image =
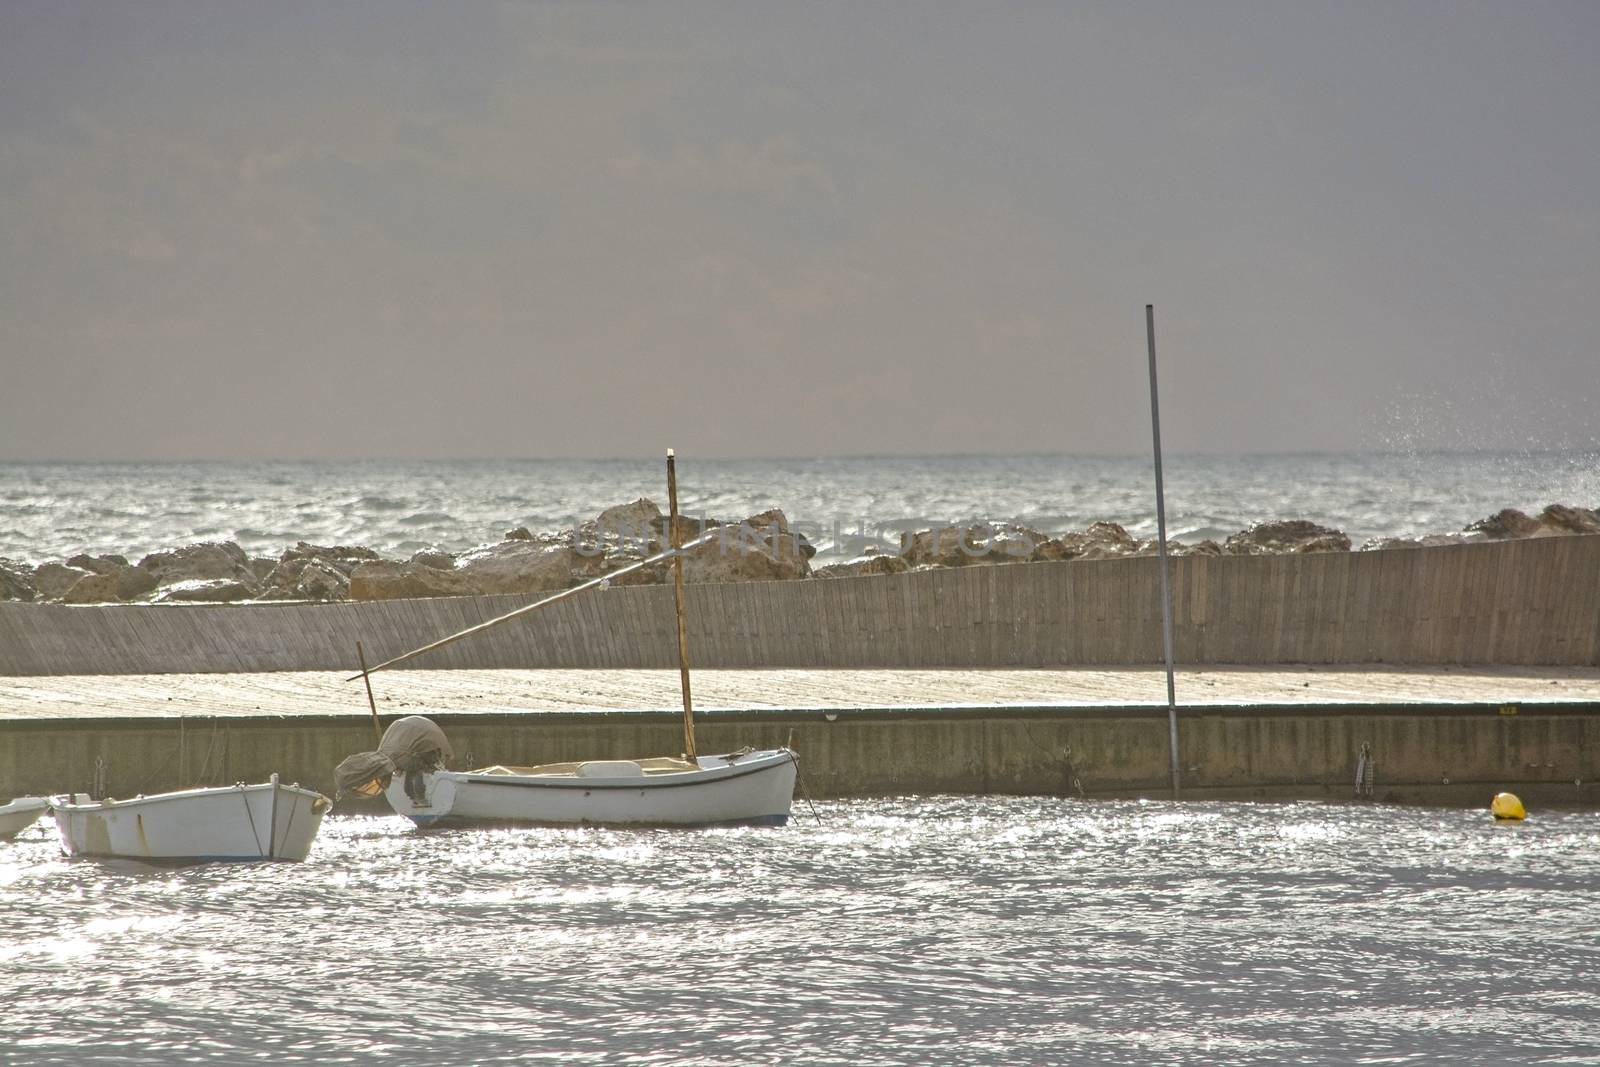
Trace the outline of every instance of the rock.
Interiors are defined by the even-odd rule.
[[[1109,548],[1121,548],[1131,551],[1135,549],[1138,542],[1128,531],[1119,524],[1114,522],[1098,521],[1089,525],[1084,534],[1089,543],[1103,545]]]
[[[34,569],[31,583],[40,599],[60,600],[79,580],[93,572],[48,561]]]
[[[800,539],[790,528],[782,510],[773,509],[748,518],[738,524],[726,524],[717,528],[717,536],[687,551],[684,557],[685,582],[720,582],[790,580],[811,577],[811,569]]]
[[[337,572],[340,578],[335,584],[341,589],[347,587],[350,574],[361,563],[378,560],[377,553],[368,548],[356,546],[317,546],[303,541],[284,551],[264,580],[265,589],[272,594],[270,599],[343,599],[343,595],[335,597],[308,596],[300,586],[305,571],[313,562]],[[328,584],[314,579],[312,583],[324,588]]]
[[[817,578],[831,578],[902,573],[912,568],[911,564],[901,556],[885,554],[868,554],[851,560],[822,567],[813,571]]]
[[[900,555],[911,566],[957,566],[965,562],[961,555],[960,547],[968,527],[946,526],[902,534]]]
[[[596,558],[581,556],[567,538],[546,536],[538,539],[513,539],[471,550],[458,556],[453,573],[466,580],[472,591],[481,594],[517,594],[550,591],[568,587],[576,576],[598,571],[600,564]]]
[[[1253,555],[1347,551],[1351,548],[1348,536],[1339,531],[1305,520],[1294,519],[1255,524],[1243,531],[1228,538],[1223,547],[1224,553],[1232,555]]]
[[[679,543],[687,543],[711,531],[725,526],[737,529],[738,523],[726,523],[702,516],[688,516],[679,514],[677,521]],[[652,526],[654,534],[648,547],[651,554],[657,553],[665,549],[667,537],[668,516],[661,516]]]
[[[634,502],[605,509],[594,520],[593,525],[603,533],[615,533],[625,538],[646,539],[652,531],[660,531],[663,517],[658,506],[649,498],[640,498]]]
[[[1585,534],[1600,533],[1600,514],[1592,510],[1552,503],[1542,511],[1537,521],[1537,527],[1530,536],[1544,536],[1568,534]]]
[[[346,600],[352,580],[339,569],[327,561],[314,559],[306,561],[300,572],[294,591],[299,599],[322,601]]]
[[[1334,552],[1348,552],[1351,548],[1349,537],[1340,531],[1335,531],[1328,535],[1311,539],[1293,546],[1290,551],[1294,553],[1303,554]]]
[[[533,536],[526,526],[522,526],[509,531],[504,536],[504,540],[508,541],[517,540],[527,541],[533,540]]]
[[[631,503],[606,509],[595,518],[582,524],[574,535],[574,547],[584,557],[603,560],[602,569],[609,570],[628,565],[662,550],[661,531],[666,522],[654,502],[645,497]],[[628,584],[642,584],[655,580],[647,576],[627,575],[621,580]],[[680,530],[688,530],[680,516]]]
[[[294,560],[354,561],[375,560],[380,558],[374,550],[360,546],[319,546],[301,540],[293,547],[285,550],[279,557],[279,562]]]
[[[1086,545],[1074,558],[1079,561],[1094,561],[1127,558],[1135,554],[1137,550],[1137,543],[1131,548],[1124,547],[1115,543],[1093,542]]]
[[[117,580],[117,598],[124,601],[133,600],[155,591],[159,587],[156,578],[149,571],[133,566],[123,566],[115,571],[112,576]]]
[[[83,553],[66,559],[66,565],[95,574],[103,575],[114,573],[120,569],[130,566],[129,561],[121,555],[111,554],[100,556],[93,556]]]
[[[292,598],[294,589],[298,582],[302,571],[310,561],[305,559],[276,560],[273,569],[268,573],[262,583],[263,593],[288,594],[284,596],[273,595],[273,599]]]
[[[438,549],[422,549],[413,554],[408,562],[440,570],[449,570],[454,567],[455,559],[454,554]]]
[[[1361,546],[1361,551],[1434,547],[1480,542],[1487,539],[1482,532],[1466,533],[1429,534],[1419,538],[1389,537],[1371,538]]]
[[[62,597],[63,602],[69,604],[84,604],[118,602],[123,598],[118,595],[118,580],[115,574],[89,573],[75,583]]]
[[[234,578],[192,579],[175,582],[164,586],[161,593],[156,599],[156,603],[181,602],[229,602],[253,599],[258,591],[252,579],[247,581]]]
[[[0,558],[0,600],[32,601],[39,595],[32,582],[32,568],[18,561]]]
[[[1178,542],[1171,542],[1172,546],[1176,546],[1180,555],[1216,557],[1223,554],[1222,546],[1218,545],[1214,540],[1206,539],[1191,546],[1185,546]]]
[[[636,541],[631,548],[628,542],[605,547],[603,556],[592,556],[593,548],[579,547],[580,554],[597,573],[612,574],[612,584],[619,586],[645,585],[660,584],[671,580],[671,571],[664,562],[615,576],[614,571],[639,562],[646,557],[645,553],[657,554],[662,550],[658,542],[652,542],[647,546],[640,546]]]
[[[1040,560],[1095,560],[1121,558],[1135,554],[1139,548],[1139,542],[1118,523],[1100,521],[1092,524],[1083,532],[1065,534],[1058,538],[1045,539],[1036,547],[1034,558]]]
[[[1466,528],[1466,532],[1479,532],[1491,539],[1503,539],[1524,537],[1533,533],[1540,523],[1515,508],[1506,508],[1489,517],[1470,524]]]
[[[363,601],[470,595],[477,592],[466,578],[452,571],[429,567],[415,562],[402,563],[384,560],[363,562],[353,570],[349,578],[348,599]]]
[[[963,527],[949,526],[934,530],[919,531],[910,537],[903,554],[911,566],[958,566],[981,563],[1023,562],[1034,558],[1037,549],[1049,539],[1039,532],[1017,524],[980,522]]]
[[[205,542],[153,553],[140,560],[138,566],[154,575],[159,585],[164,587],[180,583],[226,581],[236,582],[249,588],[251,597],[259,590],[259,582],[249,565],[248,557],[235,542]]]
[[[1081,533],[1067,533],[1057,537],[1047,537],[1038,543],[1034,550],[1034,559],[1046,563],[1056,560],[1074,560],[1080,556],[1088,545]]]
[[[1421,538],[1422,547],[1435,547],[1445,545],[1476,543],[1482,542],[1487,540],[1486,536],[1480,533],[1458,532],[1460,533],[1428,534]]]
[[[1069,534],[1061,537],[1049,538],[1036,548],[1034,557],[1035,561],[1059,561],[1075,559],[1082,553],[1084,545],[1074,542],[1072,538],[1082,536]]]
[[[1396,537],[1378,537],[1369,539],[1360,546],[1361,552],[1400,549],[1412,549],[1422,547],[1420,540],[1414,538]]]
[[[246,565],[259,583],[265,583],[269,577],[279,564],[279,560],[269,557],[250,557]]]

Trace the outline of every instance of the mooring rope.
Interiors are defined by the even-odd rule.
[[[822,820],[810,796],[801,767],[801,762],[797,754],[791,749],[791,755],[795,764],[797,777],[800,786],[802,797],[806,802],[817,822],[821,824]]]

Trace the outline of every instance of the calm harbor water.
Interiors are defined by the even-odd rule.
[[[1591,813],[1537,813],[1524,825],[1495,825],[1485,812],[1372,806],[1070,801],[1040,798],[925,797],[819,803],[820,825],[802,805],[789,828],[692,831],[504,828],[419,835],[397,818],[330,817],[307,864],[163,868],[62,860],[47,823],[0,850],[0,1006],[7,1064],[636,1062],[661,1064],[1280,1063],[1589,1063],[1600,1059],[1600,819]]]

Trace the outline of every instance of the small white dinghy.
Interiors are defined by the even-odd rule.
[[[0,840],[10,839],[34,823],[48,807],[48,800],[38,797],[20,797],[0,806]]]
[[[123,800],[93,800],[83,793],[52,798],[52,807],[63,850],[68,856],[163,861],[304,861],[332,801],[314,790],[279,783],[277,774],[264,783],[190,789]]]

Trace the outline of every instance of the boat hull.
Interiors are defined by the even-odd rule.
[[[123,800],[92,801],[78,793],[51,801],[63,852],[74,857],[117,858],[151,861],[304,861],[331,802],[319,792],[281,783],[273,782],[187,790]]]
[[[395,811],[423,827],[485,821],[555,824],[584,824],[657,826],[784,825],[789,817],[797,771],[796,756],[786,748],[740,755],[701,757],[698,769],[644,776],[592,776],[440,771],[422,772],[420,786],[414,781],[409,795],[404,775],[396,775],[385,792]],[[616,761],[604,767],[626,765],[627,761]]]
[[[34,823],[49,805],[44,798],[32,797],[22,797],[0,806],[0,840],[10,839]]]

